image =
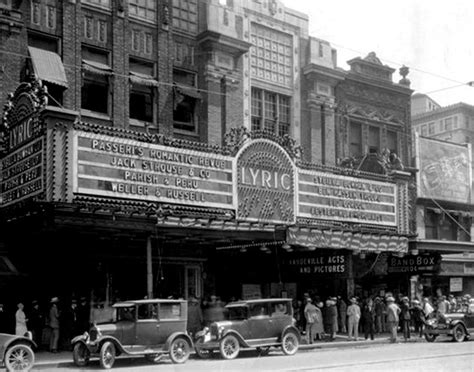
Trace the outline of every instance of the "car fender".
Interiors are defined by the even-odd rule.
[[[292,325],[287,325],[282,332],[280,337],[280,341],[282,340],[284,335],[290,331],[294,332],[297,336],[298,337],[298,341],[301,341],[301,335],[299,331],[296,327]]]
[[[163,349],[166,351],[169,351],[171,343],[178,337],[182,337],[186,339],[189,343],[191,349],[195,348],[194,347],[191,337],[187,334],[182,332],[175,332],[171,334],[167,339]]]
[[[246,347],[250,347],[245,340],[240,334],[240,333],[232,329],[229,329],[224,331],[220,339],[218,340],[221,341],[225,336],[230,335],[232,335],[236,337],[238,340],[241,346]]]
[[[120,341],[114,337],[112,336],[103,336],[97,341],[98,349],[99,352],[102,346],[105,342],[111,342],[114,344],[117,351],[118,352],[117,355],[119,355],[122,353],[128,354],[127,350],[124,349]]]
[[[3,355],[1,355],[1,361],[3,361],[6,353],[9,348],[17,344],[24,344],[32,348],[33,350],[37,348],[37,344],[32,340],[26,337],[18,336],[20,337],[13,338],[7,341],[3,344]]]
[[[450,327],[451,329],[455,327],[456,325],[461,324],[468,335],[468,333],[467,328],[464,322],[462,321],[464,320],[459,319],[458,320],[454,320],[450,323]]]
[[[71,344],[73,345],[79,342],[86,344],[87,342],[87,337],[84,335],[80,335],[75,337],[71,340]]]

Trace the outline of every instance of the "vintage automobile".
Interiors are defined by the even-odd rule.
[[[460,342],[469,339],[472,332],[474,332],[474,312],[470,309],[466,309],[465,311],[440,315],[434,318],[428,319],[424,330],[425,337],[428,342],[433,342],[440,335],[452,336],[453,341]]]
[[[0,356],[2,364],[6,367],[7,371],[30,371],[34,364],[35,360],[34,349],[36,348],[36,344],[32,341],[30,332],[27,332],[28,337],[18,336],[10,334],[0,334]]]
[[[284,298],[276,298],[272,299],[258,299],[235,302],[228,304],[225,308],[225,314],[226,320],[214,322],[196,335],[195,348],[196,354],[202,358],[209,358],[215,350],[219,350],[221,356],[226,359],[232,359],[237,357],[241,348],[255,348],[262,355],[268,353],[271,347],[281,347],[284,354],[289,355],[295,354],[298,349],[301,337],[299,332],[294,324],[292,300]]]
[[[112,367],[118,355],[142,355],[150,361],[157,362],[164,356],[168,355],[173,363],[185,363],[189,356],[194,344],[186,332],[187,324],[187,302],[183,300],[148,299],[142,300],[128,301],[114,304],[115,314],[113,322],[98,324],[93,325],[88,333],[76,337],[72,340],[73,348],[73,360],[78,367],[87,365],[91,356],[98,356],[101,367],[107,369]]]

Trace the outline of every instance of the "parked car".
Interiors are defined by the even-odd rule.
[[[225,314],[226,320],[215,322],[196,335],[195,350],[197,355],[203,358],[209,357],[214,351],[219,350],[221,356],[226,359],[232,359],[237,357],[241,347],[248,348],[256,348],[261,354],[265,354],[273,347],[281,347],[283,352],[287,355],[294,355],[298,349],[301,337],[299,332],[294,324],[292,300],[283,298],[275,298],[273,299],[260,299],[235,302],[228,304],[225,308]]]
[[[31,338],[31,333],[28,332],[28,337],[19,336],[8,334],[0,333],[0,360],[2,365],[6,367],[7,371],[30,371],[34,364],[35,358],[34,350],[37,346]]]
[[[472,332],[474,332],[474,312],[467,310],[466,311],[439,315],[435,318],[427,320],[424,331],[425,337],[428,342],[433,342],[440,335],[444,335],[451,336],[455,342],[461,342],[470,338]]]
[[[186,332],[187,320],[187,304],[186,300],[151,299],[130,301],[114,304],[115,313],[113,322],[98,324],[91,327],[90,331],[73,339],[73,360],[78,367],[87,365],[91,356],[98,356],[102,368],[108,369],[112,367],[117,356],[122,354],[129,355],[143,355],[148,360],[156,362],[168,354],[173,363],[185,363],[189,356],[194,344]]]

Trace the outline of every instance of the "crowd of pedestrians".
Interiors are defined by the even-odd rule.
[[[81,297],[78,305],[76,298],[62,303],[58,297],[52,297],[48,303],[44,303],[34,300],[26,307],[23,302],[17,303],[15,312],[6,308],[3,304],[0,304],[0,333],[8,333],[23,336],[27,336],[33,339],[40,349],[45,349],[56,354],[59,350],[70,350],[71,346],[70,342],[72,338],[89,330],[90,322],[90,312],[89,303],[85,297]]]
[[[442,316],[447,313],[457,312],[474,311],[474,299],[469,295],[455,297],[451,294],[447,296],[442,295],[435,298],[427,297],[411,300],[406,296],[400,294],[395,297],[392,293],[388,293],[384,296],[376,296],[364,298],[352,297],[347,302],[340,297],[329,297],[324,303],[318,295],[312,297],[306,292],[301,300],[295,300],[293,304],[296,323],[301,332],[309,343],[319,340],[333,341],[337,334],[347,334],[348,340],[359,341],[359,334],[363,334],[364,338],[373,340],[376,334],[388,333],[391,342],[396,342],[399,332],[406,342],[414,335],[418,337],[423,337],[424,325],[429,318]]]

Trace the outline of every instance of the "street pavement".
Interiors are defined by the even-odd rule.
[[[219,371],[261,371],[284,372],[333,371],[337,372],[348,371],[425,371],[429,372],[446,371],[452,372],[467,371],[474,371],[474,342],[454,343],[450,339],[438,340],[433,343],[428,343],[422,339],[415,338],[408,342],[389,343],[385,336],[372,341],[351,342],[343,340],[332,342],[324,342],[313,345],[303,345],[298,353],[293,356],[286,356],[277,348],[266,356],[259,357],[255,351],[242,351],[238,358],[231,360],[223,360],[217,356],[207,360],[200,360],[192,356],[186,364],[176,365],[165,359],[161,362],[156,364],[151,364],[142,357],[138,358],[119,358],[113,368],[118,371],[145,372],[152,371],[171,372],[191,371],[196,372]],[[72,363],[71,353],[61,353],[48,361],[46,356],[38,355],[38,362],[33,370],[76,371],[100,371],[98,360],[92,360],[88,368],[77,368]]]

